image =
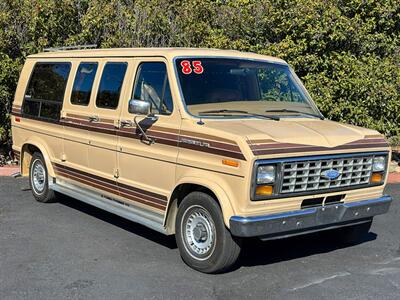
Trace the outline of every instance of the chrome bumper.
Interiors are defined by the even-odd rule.
[[[243,237],[251,237],[258,236],[265,239],[274,238],[278,238],[328,229],[361,223],[376,215],[383,214],[387,212],[392,201],[390,196],[386,195],[379,198],[348,203],[335,204],[270,215],[263,216],[249,217],[234,216],[230,218],[230,231],[234,236]]]

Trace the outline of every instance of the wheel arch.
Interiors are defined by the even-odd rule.
[[[175,221],[179,204],[185,196],[194,191],[202,191],[208,194],[214,198],[219,205],[221,209],[223,216],[225,225],[229,228],[229,220],[232,215],[234,215],[234,211],[229,198],[225,192],[217,183],[201,178],[192,178],[188,177],[181,180],[177,183],[173,191],[170,196],[164,220],[164,225],[166,228],[168,234],[175,234]]]
[[[32,140],[28,140],[22,145],[21,150],[21,175],[24,176],[28,176],[29,174],[29,168],[33,153],[37,152],[41,153],[44,159],[49,176],[54,177],[55,177],[54,169],[53,169],[50,158],[49,154],[44,144],[39,141]]]

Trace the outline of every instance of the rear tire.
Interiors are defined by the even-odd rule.
[[[194,269],[206,273],[219,273],[227,271],[236,261],[240,253],[241,247],[241,240],[232,236],[228,229],[225,226],[221,210],[218,204],[214,198],[207,194],[202,192],[192,192],[184,198],[179,206],[176,221],[176,240],[181,256],[185,263]]]
[[[30,164],[29,173],[29,182],[32,193],[34,197],[38,202],[47,203],[51,203],[57,201],[55,192],[49,188],[49,178],[48,173],[44,159],[41,153],[35,152],[32,157]]]

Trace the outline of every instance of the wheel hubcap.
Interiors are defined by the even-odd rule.
[[[46,172],[44,167],[40,160],[36,160],[33,165],[32,176],[32,185],[35,191],[35,192],[39,194],[43,192],[45,188],[45,178]]]
[[[191,254],[193,256],[197,259],[205,259],[211,255],[215,244],[215,227],[210,215],[204,208],[197,206],[188,209],[184,217],[183,232],[184,244]]]

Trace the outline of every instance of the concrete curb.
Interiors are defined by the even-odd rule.
[[[3,166],[5,167],[0,167],[0,176],[10,176],[14,174],[19,172],[20,170],[19,166]]]
[[[389,173],[388,181],[386,182],[391,183],[400,183],[400,173]]]

